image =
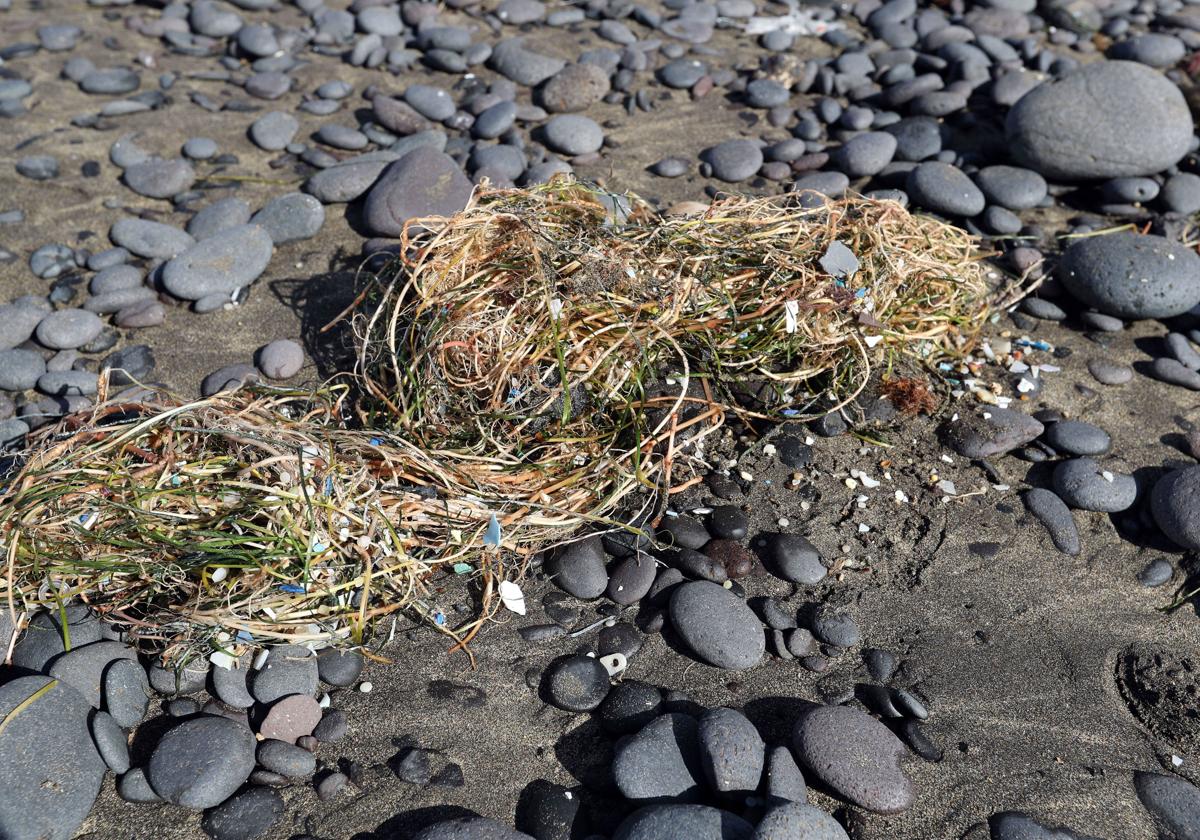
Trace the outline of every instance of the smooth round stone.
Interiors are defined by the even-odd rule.
[[[929,210],[951,216],[971,217],[981,213],[985,209],[986,200],[979,188],[962,171],[947,163],[932,161],[919,164],[910,171],[905,182],[905,191],[914,203]]]
[[[763,163],[763,151],[755,142],[744,139],[735,139],[723,142],[706,150],[702,156],[703,160],[711,166],[713,177],[732,183],[743,181],[757,174]]]
[[[1044,432],[1044,426],[1034,418],[1017,411],[995,407],[991,407],[977,412],[967,412],[948,425],[947,440],[953,450],[964,457],[986,459],[1007,453],[1034,440]]]
[[[861,641],[861,631],[851,616],[846,613],[822,609],[813,621],[812,626],[812,632],[815,637],[826,644],[841,648],[848,648]]]
[[[671,597],[669,609],[672,624],[689,648],[703,660],[716,667],[739,670],[752,667],[760,661],[765,650],[765,636],[762,626],[748,605],[729,590],[709,581],[692,581],[676,587]]]
[[[1152,377],[1169,384],[1190,389],[1196,391],[1200,391],[1200,374],[1178,362],[1175,358],[1160,357],[1154,359],[1151,364],[1149,372]]]
[[[1090,329],[1102,332],[1121,332],[1125,327],[1125,322],[1116,317],[1099,312],[1089,310],[1080,314],[1080,319],[1083,324]]]
[[[292,79],[284,73],[273,71],[255,73],[246,82],[244,88],[247,93],[257,98],[272,100],[280,98],[291,89]]]
[[[1053,474],[1054,489],[1058,496],[1072,508],[1111,513],[1125,510],[1132,506],[1137,496],[1137,483],[1131,475],[1110,472],[1111,480],[1103,475],[1101,466],[1091,458],[1082,457],[1060,462],[1056,467]]]
[[[213,139],[202,137],[189,138],[182,147],[182,152],[185,157],[194,160],[206,160],[215,156],[219,150],[217,143]]]
[[[293,694],[285,697],[275,702],[268,711],[259,728],[259,734],[266,738],[271,738],[295,744],[299,738],[310,735],[322,720],[322,709],[316,700],[306,694]]]
[[[313,695],[317,689],[318,673],[316,655],[306,647],[294,645],[284,645],[271,649],[263,666],[254,672],[250,681],[250,689],[257,702],[269,704],[287,695],[298,694]]]
[[[57,177],[59,173],[59,165],[57,159],[48,155],[26,156],[18,160],[15,166],[16,171],[21,175],[32,180],[47,180]]]
[[[628,680],[617,684],[612,688],[598,709],[598,714],[601,724],[608,732],[619,735],[630,734],[639,730],[658,716],[663,700],[662,691],[658,688],[639,681]]]
[[[261,149],[269,151],[278,151],[283,149],[293,140],[299,129],[299,124],[295,117],[288,113],[279,111],[273,111],[265,114],[255,120],[251,125],[248,132],[251,140]]]
[[[210,238],[223,231],[246,224],[250,219],[252,211],[248,203],[243,199],[236,197],[228,197],[219,200],[201,209],[187,223],[187,233],[197,241]]]
[[[256,741],[252,733],[243,725],[228,718],[207,715],[180,722],[163,736],[154,750],[146,769],[146,775],[155,792],[166,801],[189,808],[200,809],[216,806],[231,796],[245,781],[255,766]]]
[[[319,652],[317,656],[318,674],[320,681],[329,685],[344,687],[352,685],[359,677],[363,669],[364,664],[362,655],[356,651],[327,648]]]
[[[29,339],[33,334],[37,326],[47,314],[44,310],[22,305],[0,305],[0,348],[6,349],[13,348]]]
[[[303,366],[305,360],[303,348],[294,341],[283,339],[268,343],[258,351],[256,364],[261,372],[270,379],[281,380],[289,379],[297,374]]]
[[[744,512],[736,506],[730,505],[722,505],[713,509],[709,517],[709,529],[713,536],[723,539],[732,540],[739,540],[746,537],[749,525],[749,521]]]
[[[885,131],[893,135],[897,141],[894,160],[915,162],[925,160],[938,154],[942,148],[941,125],[937,120],[929,117],[910,117],[886,127]]]
[[[575,541],[559,549],[547,563],[547,571],[558,586],[575,597],[590,601],[601,596],[607,590],[609,579],[606,567],[606,559],[600,537],[594,535]]]
[[[1108,204],[1133,204],[1149,202],[1158,196],[1160,189],[1159,183],[1152,178],[1144,177],[1125,177],[1112,179],[1104,183],[1102,187],[1102,198]]]
[[[998,165],[983,168],[974,175],[975,181],[987,201],[1010,210],[1023,210],[1038,206],[1047,195],[1047,185],[1045,179],[1033,170],[1017,167]]]
[[[404,24],[396,7],[392,6],[375,6],[362,9],[357,16],[357,22],[360,29],[366,33],[375,34],[385,37],[397,36],[404,31]]]
[[[623,821],[613,836],[613,840],[678,840],[683,837],[692,840],[750,840],[755,836],[754,827],[735,814],[704,805],[663,804],[649,806],[635,812]]]
[[[512,38],[497,43],[494,47],[489,63],[492,68],[510,81],[530,87],[536,86],[565,68],[566,62],[561,59],[548,56],[526,48],[521,38]]]
[[[452,216],[464,208],[474,188],[454,160],[447,155],[431,147],[423,146],[409,152],[386,167],[367,195],[362,216],[367,227],[376,235],[399,237],[407,220],[430,216]]]
[[[158,803],[163,801],[150,785],[143,768],[133,768],[119,778],[115,789],[122,800],[134,803]]]
[[[657,75],[660,81],[668,87],[678,89],[689,89],[708,73],[708,66],[703,62],[690,58],[678,58],[668,63],[657,71]]]
[[[78,39],[82,34],[80,27],[70,24],[53,24],[39,27],[36,34],[43,49],[53,52],[68,51],[74,48]]]
[[[1170,472],[1156,483],[1151,494],[1151,509],[1155,520],[1164,534],[1174,543],[1184,548],[1192,550],[1200,549],[1200,465]]]
[[[278,792],[268,787],[250,786],[205,813],[201,823],[204,830],[214,840],[255,840],[268,832],[282,817],[285,809],[284,801]]]
[[[35,385],[39,391],[50,396],[91,396],[96,394],[98,386],[98,378],[97,374],[84,370],[49,371],[40,377]]]
[[[1111,439],[1107,432],[1097,426],[1083,421],[1063,420],[1047,425],[1041,439],[1057,451],[1064,454],[1080,456],[1105,455],[1111,447]]]
[[[1200,211],[1200,175],[1187,172],[1179,172],[1166,180],[1159,194],[1159,200],[1169,211],[1178,214],[1189,215]]]
[[[704,774],[700,753],[697,720],[689,715],[678,713],[668,713],[658,717],[635,734],[617,743],[612,766],[613,777],[617,787],[626,798],[635,801],[686,801],[699,795]]]
[[[1150,588],[1161,586],[1170,581],[1174,574],[1174,569],[1170,562],[1163,558],[1157,558],[1145,566],[1137,575],[1138,582],[1145,587]]]
[[[1158,68],[1167,68],[1178,64],[1185,56],[1186,48],[1183,42],[1174,36],[1156,33],[1146,33],[1113,44],[1107,52],[1107,58],[1137,62]]]
[[[659,541],[671,546],[682,547],[694,550],[701,550],[710,538],[710,534],[700,521],[690,516],[684,515],[664,517],[660,524],[658,535]]]
[[[236,363],[221,368],[205,377],[201,384],[201,395],[207,397],[225,391],[236,390],[247,384],[259,381],[259,372],[253,366],[243,363]],[[201,300],[197,302],[197,311],[213,311],[200,309]]]
[[[557,660],[546,672],[545,689],[550,701],[559,708],[577,712],[590,711],[598,707],[610,690],[610,680],[608,672],[598,659],[588,656],[576,655]]]
[[[1182,314],[1200,303],[1200,258],[1191,249],[1163,237],[1127,232],[1081,238],[1066,250],[1060,263],[1059,275],[1069,292],[1079,300],[1108,314],[1126,319],[1164,318]]]
[[[198,242],[165,264],[161,274],[163,288],[177,298],[194,301],[215,294],[230,294],[254,281],[265,271],[273,253],[273,243],[268,232],[253,223],[224,230],[220,236]]]
[[[513,125],[517,111],[517,106],[512,101],[501,101],[481,112],[475,120],[471,129],[473,136],[482,139],[494,139],[501,136]]]
[[[275,245],[310,239],[319,232],[325,222],[325,211],[323,206],[315,197],[302,193],[289,193],[273,198],[249,220],[250,224],[258,226],[265,230]]]
[[[610,89],[609,74],[602,68],[592,63],[577,63],[567,65],[545,82],[539,93],[539,102],[549,113],[566,113],[582,111],[601,101]]]
[[[1126,384],[1133,379],[1133,369],[1127,365],[1104,358],[1097,358],[1088,360],[1087,366],[1090,374],[1099,382],[1104,385],[1115,386]]]
[[[867,713],[848,706],[821,706],[805,714],[796,725],[793,734],[793,746],[802,766],[839,795],[862,808],[882,814],[895,814],[907,810],[914,800],[914,791],[900,764],[900,759],[909,753],[904,744],[883,724]]]
[[[277,740],[265,740],[259,743],[257,750],[257,761],[263,768],[289,778],[298,778],[310,776],[316,771],[316,757],[310,752],[298,746]]]
[[[143,281],[143,271],[133,265],[119,264],[99,271],[94,275],[89,284],[89,291],[94,295],[101,295],[111,292],[125,290],[141,286]]]
[[[849,836],[834,817],[813,806],[798,802],[780,804],[767,812],[759,823],[754,836],[754,840],[828,840],[849,840]]]
[[[100,788],[106,768],[94,746],[88,728],[89,703],[69,685],[40,675],[15,678],[0,686],[0,718],[5,724],[0,733],[0,776],[4,783],[4,795],[0,797],[0,835],[7,838],[63,840],[73,837],[89,812]]]
[[[803,585],[815,585],[826,577],[828,570],[822,561],[819,551],[805,537],[795,534],[777,533],[770,536],[767,543],[767,559],[772,572],[785,580]]]
[[[46,364],[42,356],[36,351],[17,349],[0,351],[0,389],[11,391],[24,391],[34,387],[39,379],[46,371]]]
[[[763,778],[763,790],[768,804],[775,805],[792,802],[797,803],[806,803],[808,796],[806,783],[789,746],[777,746],[768,750]]]
[[[82,77],[79,83],[80,89],[87,93],[105,95],[119,95],[132,92],[140,86],[140,76],[135,72],[127,68],[107,68],[93,70]]]
[[[109,714],[99,710],[92,715],[90,726],[91,733],[95,747],[105,764],[115,773],[122,774],[130,769],[130,760],[129,747],[124,731]]]
[[[709,789],[720,795],[742,799],[753,794],[759,786],[765,762],[765,744],[753,723],[740,712],[727,708],[716,708],[708,711],[700,718],[698,732],[702,766]]]
[[[110,239],[117,245],[138,256],[151,259],[170,259],[195,244],[195,239],[187,233],[171,225],[135,218],[123,218],[114,223],[110,231]]]
[[[463,817],[439,822],[422,829],[412,836],[412,840],[536,840],[529,835],[514,830],[496,821],[480,817]]]
[[[604,140],[604,132],[598,123],[588,117],[575,114],[559,114],[547,121],[543,127],[544,138],[548,147],[559,153],[573,156],[589,154],[600,150]]]
[[[314,727],[312,737],[322,743],[333,743],[341,740],[349,732],[349,723],[345,713],[338,709],[326,709],[319,723]],[[303,739],[299,738],[296,742],[301,743]]]
[[[316,141],[337,149],[357,151],[364,148],[370,143],[366,135],[356,129],[337,124],[325,124],[313,136]]]
[[[747,103],[752,107],[766,109],[773,108],[787,103],[790,98],[789,90],[777,81],[767,78],[752,80],[746,87],[745,94]]]
[[[104,326],[103,322],[96,314],[80,309],[64,309],[49,314],[42,318],[35,331],[35,335],[39,343],[46,347],[58,350],[79,348],[94,340],[100,333]]]
[[[209,669],[209,663],[206,659],[197,657],[178,667],[164,667],[157,662],[153,662],[148,669],[148,677],[151,688],[160,695],[169,696],[195,693],[204,690]]]
[[[683,158],[675,157],[669,157],[660,160],[648,167],[648,169],[651,173],[660,177],[673,178],[682,176],[688,173],[691,169],[691,165],[689,161]]]
[[[196,178],[195,170],[188,161],[181,159],[162,160],[158,159],[152,159],[134,164],[125,169],[122,177],[126,185],[135,192],[146,197],[162,199],[170,198],[191,188]]]
[[[1006,117],[1006,136],[1013,155],[1023,164],[1055,180],[1068,180],[1150,175],[1171,167],[1187,153],[1194,133],[1190,110],[1179,88],[1156,71],[1138,63],[1122,61],[1102,61],[1089,63],[1059,79],[1044,82],[1019,100]],[[1155,132],[1145,132],[1145,126],[1155,125]]]
[[[647,594],[654,582],[656,574],[656,562],[647,554],[639,553],[627,558],[618,563],[611,572],[607,589],[607,596],[617,604],[630,605],[638,602]]]
[[[887,132],[865,132],[852,138],[832,153],[830,163],[852,179],[877,174],[892,160],[897,148],[897,141],[895,136]]]
[[[222,703],[235,709],[246,709],[252,706],[255,701],[249,690],[249,678],[251,671],[244,660],[240,667],[232,668],[214,667],[211,671],[211,678],[215,695]]]
[[[25,421],[12,418],[0,421],[0,448],[6,448],[19,443],[30,430],[30,426]]]
[[[404,94],[404,101],[424,117],[435,122],[440,122],[449,118],[456,112],[457,108],[453,99],[447,91],[438,87],[422,84],[415,84],[408,87]]]
[[[149,706],[150,689],[145,669],[135,661],[127,659],[119,659],[110,663],[103,672],[102,691],[103,708],[120,727],[130,729],[141,723]]]
[[[121,329],[139,329],[158,326],[164,323],[166,314],[165,307],[157,301],[149,301],[140,304],[136,304],[117,312],[113,319],[116,326]]]
[[[1134,785],[1139,799],[1162,831],[1160,836],[1178,838],[1182,840],[1193,840],[1200,822],[1200,789],[1183,778],[1156,773],[1136,771],[1134,775]]]

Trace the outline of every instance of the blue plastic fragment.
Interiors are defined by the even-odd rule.
[[[325,495],[332,495],[334,484],[332,476],[327,476],[325,483],[324,491]]]
[[[380,438],[371,438],[369,441],[370,445],[377,446],[383,442]]]
[[[1040,340],[1019,339],[1013,342],[1013,343],[1019,346],[1028,347],[1043,351],[1048,351],[1052,349],[1051,345],[1047,342]]]
[[[453,569],[454,573],[458,575],[469,574],[473,568],[470,563],[461,562],[454,564]]]
[[[433,614],[433,620],[436,625],[441,626],[445,625],[447,620],[445,614],[439,610],[435,610]]]
[[[860,288],[855,291],[855,298],[860,299],[865,298],[867,294],[867,288]]]
[[[500,548],[502,536],[501,533],[501,528],[496,515],[492,512],[484,537],[484,544],[489,547],[496,548]]]
[[[236,637],[239,641],[246,642],[253,642],[253,636],[248,632],[244,630],[240,630],[236,632]]]
[[[800,412],[796,409],[792,409],[784,409],[781,413],[785,416],[791,417],[800,415]]]
[[[278,586],[280,590],[293,594],[304,594],[305,590],[304,588],[296,584],[285,583]]]

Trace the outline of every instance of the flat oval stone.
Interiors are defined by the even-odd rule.
[[[285,148],[292,141],[299,129],[299,122],[291,114],[280,111],[273,111],[258,117],[251,125],[248,131],[250,139],[260,148],[267,151],[279,151]]]
[[[118,641],[102,640],[70,649],[54,658],[49,664],[49,675],[75,688],[93,708],[101,707],[103,674],[109,665],[119,659],[136,660],[136,654],[132,648]]]
[[[1187,840],[1196,837],[1197,828],[1200,824],[1200,789],[1181,777],[1138,771],[1134,773],[1134,784],[1139,799],[1161,828],[1165,836],[1172,836]]]
[[[257,701],[264,704],[269,704],[285,696],[296,694],[312,695],[316,692],[318,679],[317,659],[315,653],[306,647],[295,645],[283,645],[271,649],[262,667],[255,671],[249,681],[251,692]]]
[[[464,817],[436,823],[425,828],[413,835],[412,840],[536,840],[527,834],[519,832],[493,820],[481,817]]]
[[[1193,123],[1186,100],[1178,87],[1159,73],[1143,65],[1124,61],[1099,61],[1085,65],[1059,79],[1044,82],[1017,101],[1006,118],[1006,136],[1013,155],[1024,164],[1055,180],[1070,180],[1155,174],[1175,164],[1187,153],[1193,136]],[[1151,133],[1144,131],[1149,124],[1157,129]]]
[[[452,216],[465,207],[472,193],[473,186],[452,158],[436,149],[426,146],[414,149],[386,167],[367,195],[363,218],[369,229],[377,235],[399,237],[409,219],[430,216]]]
[[[163,287],[174,296],[186,300],[197,300],[213,294],[230,294],[254,281],[265,271],[273,253],[273,245],[270,235],[258,225],[247,224],[224,231],[220,236],[197,243],[165,264],[161,276]]]
[[[166,199],[190,189],[196,178],[195,170],[189,162],[183,159],[162,160],[158,159],[152,159],[131,165],[125,169],[123,176],[126,185],[140,195],[151,198]]]
[[[270,201],[249,220],[251,224],[257,225],[265,230],[276,245],[313,238],[319,232],[325,221],[325,211],[323,205],[313,196],[298,192],[277,196]]]
[[[576,114],[560,114],[551,118],[543,127],[546,144],[555,151],[572,156],[588,154],[598,151],[603,144],[604,132],[598,123],[588,117]]]
[[[286,806],[279,793],[269,787],[251,786],[239,792],[205,814],[201,823],[204,830],[214,840],[253,840],[265,834],[283,815]]]
[[[796,725],[793,735],[793,745],[802,765],[825,784],[852,803],[876,813],[893,814],[907,810],[914,800],[912,785],[900,766],[900,759],[907,754],[907,747],[886,726],[867,713],[848,706],[821,706],[805,714]]]
[[[232,668],[214,667],[211,672],[213,687],[216,697],[224,704],[236,709],[247,709],[254,705],[254,697],[250,694],[248,683],[251,670],[246,662],[242,662],[240,667]]]
[[[546,569],[556,584],[573,596],[587,600],[598,598],[606,591],[609,581],[601,538],[597,535],[592,535],[559,548],[546,564]]]
[[[1059,268],[1059,276],[1070,293],[1080,301],[1105,313],[1124,319],[1165,318],[1182,314],[1200,303],[1200,257],[1183,245],[1161,237],[1128,232],[1082,238],[1064,252]]]
[[[678,840],[683,837],[692,840],[750,840],[754,835],[754,827],[735,814],[704,805],[673,805],[653,805],[636,811],[622,822],[613,836],[613,840]]]
[[[960,170],[950,164],[934,161],[920,163],[909,172],[905,184],[905,192],[916,205],[945,215],[968,217],[975,216],[984,210],[986,203],[984,195],[971,179]]]
[[[1058,496],[1070,506],[1079,509],[1111,513],[1129,509],[1137,499],[1137,484],[1132,476],[1103,470],[1099,464],[1091,458],[1081,457],[1061,462],[1056,467],[1053,474],[1053,485]]]
[[[180,722],[165,734],[154,749],[146,769],[146,775],[155,792],[166,801],[189,808],[200,809],[216,806],[231,796],[246,780],[255,767],[256,742],[252,733],[245,726],[226,717],[205,715]]]
[[[1110,386],[1117,386],[1125,384],[1133,379],[1133,369],[1127,365],[1109,359],[1097,358],[1088,360],[1087,366],[1089,372],[1099,383]]]
[[[149,706],[150,688],[145,670],[137,661],[129,659],[119,659],[110,663],[103,672],[102,691],[103,707],[121,728],[130,729],[141,723]]]
[[[627,680],[617,684],[608,694],[598,709],[598,714],[601,724],[608,732],[619,735],[630,734],[639,730],[658,716],[663,700],[661,689],[636,680]]]
[[[73,308],[55,311],[45,316],[38,324],[35,335],[39,343],[46,347],[59,350],[80,348],[94,340],[101,332],[104,326],[103,322],[95,313]]]
[[[669,713],[658,717],[635,734],[617,744],[612,766],[613,777],[618,788],[626,798],[635,801],[689,801],[699,796],[704,775],[698,740],[698,724],[695,718],[681,713]]]
[[[25,391],[35,386],[39,378],[46,372],[46,362],[38,351],[20,349],[0,350],[0,389],[11,391]]]
[[[130,769],[130,760],[129,747],[125,734],[115,720],[108,714],[99,710],[92,715],[90,727],[95,747],[108,768],[119,775],[124,773]]]
[[[344,687],[352,685],[359,677],[363,669],[364,663],[362,655],[356,651],[327,648],[320,651],[317,656],[318,674],[320,681],[330,685]]]
[[[807,785],[789,746],[782,745],[771,748],[767,753],[763,777],[763,792],[769,805],[778,805],[786,803],[807,803]]]
[[[1035,419],[1021,412],[997,407],[989,407],[977,412],[965,413],[947,427],[946,435],[951,448],[960,455],[970,458],[989,458],[1006,453],[1034,440],[1044,432],[1044,426]]]
[[[1038,206],[1046,196],[1048,188],[1045,179],[1038,173],[1030,169],[1001,165],[982,168],[974,176],[976,182],[988,202],[1012,210],[1023,210]]]
[[[597,658],[581,655],[574,655],[557,660],[547,671],[545,678],[546,693],[556,707],[569,711],[589,711],[599,706],[610,689],[609,673]]]
[[[310,776],[316,771],[316,758],[314,754],[298,746],[281,741],[270,739],[259,742],[257,750],[257,763],[268,770],[290,778],[300,778]]]
[[[640,552],[623,560],[617,564],[610,575],[607,590],[607,596],[617,604],[628,605],[638,602],[647,594],[654,582],[657,571],[657,567],[653,558],[647,554]]]
[[[305,358],[303,348],[295,342],[287,339],[281,339],[268,344],[258,350],[256,363],[258,367],[268,378],[276,380],[286,380],[296,375],[304,365]]]
[[[1151,508],[1154,518],[1165,535],[1173,542],[1182,547],[1193,550],[1200,550],[1200,466],[1193,466],[1171,472],[1159,479],[1151,493]]]
[[[0,686],[0,719],[5,722],[0,734],[0,776],[4,781],[4,795],[0,797],[0,835],[7,838],[65,840],[74,836],[93,805],[104,777],[105,767],[93,744],[88,727],[89,703],[68,684],[42,675],[16,678]]]
[[[302,694],[293,694],[280,699],[271,706],[259,727],[259,733],[265,738],[272,738],[294,744],[300,737],[312,734],[322,717],[322,710],[317,701],[310,696]]]
[[[815,585],[826,577],[828,570],[815,546],[803,536],[776,532],[767,538],[767,557],[770,570],[784,580],[805,585]]]
[[[669,608],[672,624],[691,650],[703,660],[717,667],[738,670],[752,667],[760,661],[765,651],[765,636],[762,625],[747,604],[727,589],[708,581],[694,581],[679,585],[673,592]]]
[[[1059,496],[1049,490],[1041,488],[1033,488],[1024,492],[1022,498],[1027,508],[1046,528],[1054,544],[1059,551],[1072,556],[1078,555],[1081,549],[1078,530],[1068,507]]]
[[[703,770],[710,789],[720,795],[741,798],[752,795],[759,786],[765,761],[765,744],[754,725],[744,714],[730,708],[714,708],[706,712],[699,720],[698,736]]]
[[[1079,456],[1083,455],[1092,456],[1106,454],[1111,447],[1111,437],[1102,429],[1088,422],[1073,420],[1063,420],[1047,425],[1040,439],[1060,453]]]
[[[131,253],[141,257],[152,259],[170,259],[195,244],[195,239],[184,231],[171,225],[135,218],[125,218],[117,221],[110,230],[110,237],[114,244],[125,248]]]
[[[702,158],[712,169],[713,176],[721,180],[732,183],[743,181],[755,175],[763,165],[763,153],[761,147],[752,141],[740,138],[722,142],[708,149],[703,153]]]

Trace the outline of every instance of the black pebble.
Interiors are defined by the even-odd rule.
[[[738,507],[731,505],[723,505],[713,509],[709,517],[709,530],[715,537],[731,540],[742,540],[747,534],[749,523],[745,514]]]

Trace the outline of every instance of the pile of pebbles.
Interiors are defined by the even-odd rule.
[[[115,773],[117,795],[131,803],[164,803],[204,812],[202,827],[215,840],[241,840],[260,836],[280,820],[286,805],[278,790],[294,784],[313,784],[322,800],[340,796],[351,782],[328,752],[350,729],[346,715],[331,704],[338,691],[358,684],[364,662],[357,652],[286,645],[248,652],[237,661],[222,653],[169,669],[142,657],[84,605],[72,605],[59,614],[37,613],[13,648],[10,668],[0,676],[0,719],[3,723],[0,774],[5,780],[5,795],[0,798],[0,829],[10,838],[72,838],[97,798],[106,772]]]

